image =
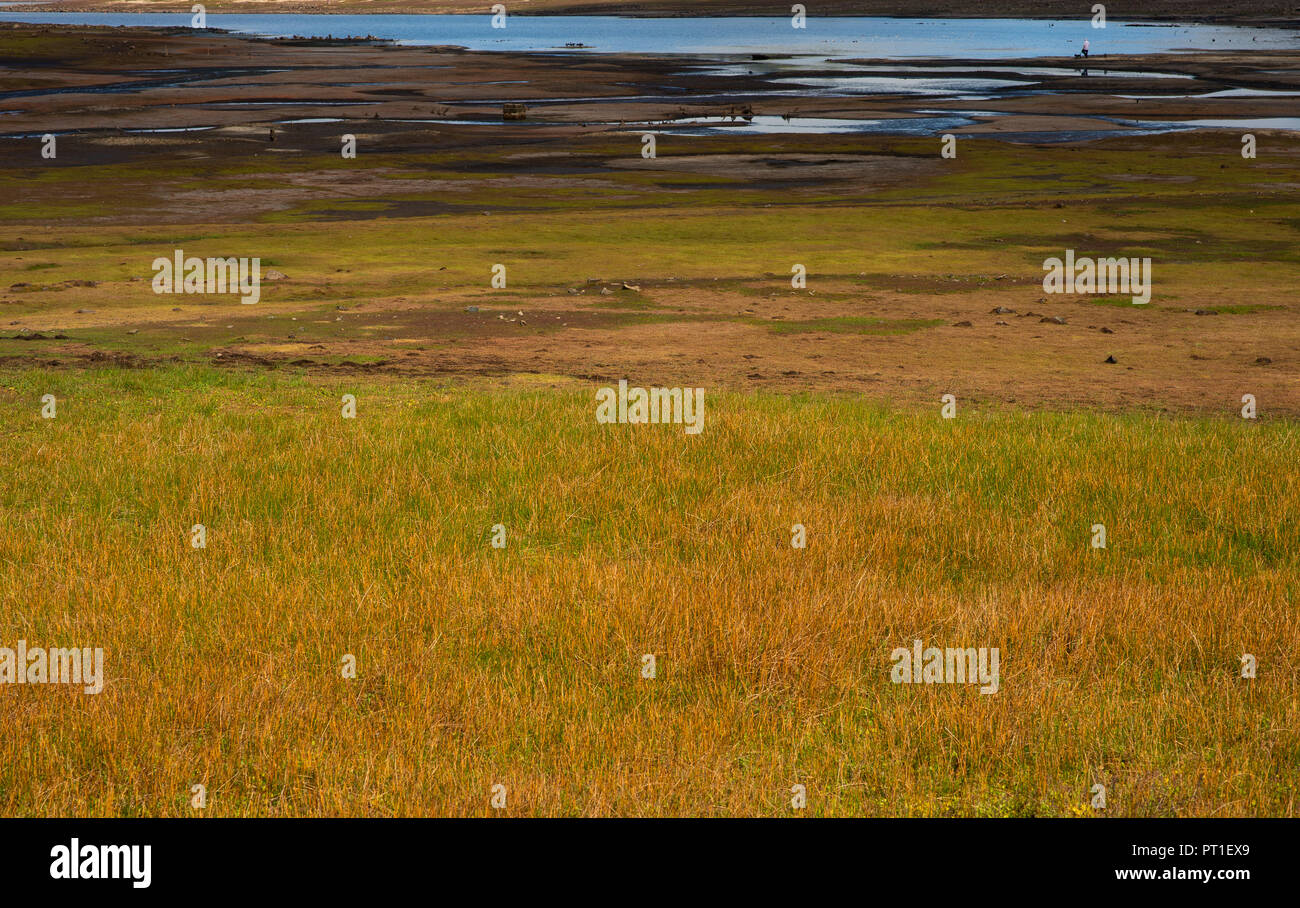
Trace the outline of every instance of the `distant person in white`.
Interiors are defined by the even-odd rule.
[[[1089,52],[1089,42],[1086,38],[1083,43],[1082,50],[1083,57],[1087,57]]]

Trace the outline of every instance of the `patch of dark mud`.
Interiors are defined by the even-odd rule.
[[[175,356],[148,358],[126,353],[116,352],[93,351],[89,353],[74,353],[66,359],[40,359],[29,356],[13,355],[0,357],[0,366],[32,367],[36,366],[57,367],[68,367],[105,366],[130,369],[143,369],[163,364],[180,362],[180,358]]]

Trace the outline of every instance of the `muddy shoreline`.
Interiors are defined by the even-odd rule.
[[[669,130],[697,127],[752,131],[764,122],[878,123],[880,132],[907,131],[931,118],[939,130],[959,135],[1011,134],[1053,140],[1109,133],[1135,122],[1279,120],[1293,116],[1300,87],[1300,50],[1094,56],[1083,69],[1078,58],[912,60],[906,74],[891,69],[892,60],[839,60],[848,67],[764,73],[744,70],[746,57],[694,57],[617,54],[506,53],[392,44],[384,41],[272,39],[209,31],[0,24],[0,135],[8,142],[47,133],[101,135],[120,148],[133,144],[216,142],[247,138],[266,142],[274,129],[280,151],[317,144],[317,134],[359,124],[399,142],[401,134],[434,134],[466,146],[650,128]],[[996,96],[972,101],[961,91],[908,94],[912,80],[992,80],[1001,84]],[[502,120],[503,103],[527,104],[524,122]],[[870,91],[874,78],[901,88]],[[810,91],[801,80],[830,85]]]

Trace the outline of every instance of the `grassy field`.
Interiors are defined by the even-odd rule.
[[[254,363],[327,369],[350,363],[409,373],[520,376],[550,374],[735,391],[856,392],[930,407],[942,393],[955,392],[963,401],[1231,417],[1249,392],[1269,416],[1300,415],[1298,306],[1300,206],[1279,188],[1298,171],[1290,158],[1263,174],[1234,170],[1219,178],[1215,154],[1184,160],[1193,182],[1167,181],[1175,160],[1132,149],[1016,149],[980,143],[953,170],[912,186],[910,203],[893,187],[877,198],[827,203],[813,186],[790,192],[740,186],[732,204],[706,203],[670,174],[658,197],[586,177],[591,196],[618,209],[584,210],[573,198],[540,206],[338,220],[293,208],[242,223],[82,224],[58,200],[110,212],[108,171],[93,167],[51,170],[50,205],[23,209],[49,212],[55,223],[0,222],[0,358],[14,369],[129,359],[136,365]],[[157,295],[151,289],[151,262],[178,249],[192,256],[248,256],[288,277],[263,283],[258,305],[240,306],[233,296]],[[1155,276],[1151,303],[1134,307],[1129,296],[1042,295],[1042,261],[1069,248],[1085,255],[1150,256]],[[498,173],[464,176],[464,210],[486,204]],[[1143,172],[1152,182],[1106,185],[1106,174]],[[228,189],[256,199],[257,180],[242,175]],[[807,290],[789,286],[793,262],[808,268]],[[390,207],[390,185],[411,182],[391,175],[372,191]],[[489,286],[497,263],[509,269],[506,290]],[[922,149],[905,140],[887,153],[920,158]],[[774,153],[790,153],[790,144],[755,140]],[[1060,179],[1045,187],[1043,178],[1054,166]],[[1043,315],[1069,323],[1043,327]],[[1168,151],[1167,138],[1147,142]]]
[[[1300,738],[1296,699],[1300,439],[1292,421],[963,408],[949,421],[934,407],[895,407],[851,397],[706,393],[704,432],[688,437],[679,426],[598,426],[592,385],[556,377],[488,385],[157,366],[139,370],[6,369],[0,387],[0,642],[105,647],[106,690],[92,697],[50,684],[0,696],[0,815],[188,815],[191,785],[207,785],[210,815],[485,815],[492,785],[507,786],[507,814],[790,815],[791,786],[807,785],[809,815],[1088,815],[1091,785],[1107,785],[1107,815],[1295,815]],[[918,638],[937,646],[1000,647],[1001,691],[987,697],[971,686],[891,684],[889,652]],[[1240,678],[1242,653],[1258,657],[1258,678]],[[41,419],[41,395],[56,395],[57,418]],[[1107,549],[1090,546],[1092,524],[1107,526]],[[342,419],[340,398],[357,395],[357,419]],[[791,547],[792,524],[807,526],[807,549]],[[193,524],[207,526],[206,549],[189,546]],[[642,654],[656,655],[657,677],[641,678]],[[492,525],[507,527],[506,549],[490,547]],[[341,677],[345,653],[357,658],[357,678]]]
[[[1257,159],[1243,158],[1237,132],[1210,130],[1030,145],[963,134],[957,159],[941,158],[937,136],[662,134],[653,161],[621,121],[664,117],[658,103],[537,108],[553,121],[473,125],[501,113],[494,84],[529,84],[530,98],[661,92],[679,76],[640,60],[580,69],[419,49],[267,46],[223,37],[36,34],[9,29],[0,38],[0,82],[11,91],[182,67],[214,80],[224,65],[266,70],[247,86],[160,86],[113,98],[53,90],[12,129],[60,131],[58,158],[43,159],[35,138],[5,140],[0,192],[0,647],[103,647],[105,689],[0,684],[0,816],[912,816],[1295,816],[1300,774],[1300,300],[1300,154],[1290,134],[1260,131]],[[1133,306],[1131,294],[1044,294],[1044,261],[1065,254],[1151,258],[1151,303]],[[258,258],[265,278],[256,306],[227,295],[154,294],[152,262],[185,256]],[[704,388],[704,426],[598,424],[595,392],[624,378],[636,386]],[[891,653],[914,642],[1000,652],[998,692],[967,684],[893,684]],[[1122,111],[1102,92],[1053,94],[1065,114],[1159,116],[1116,84]],[[299,108],[323,89],[386,100],[339,123]],[[853,99],[816,98],[812,115],[868,117]],[[464,125],[409,121],[460,99]],[[211,117],[228,125],[192,133],[131,133]],[[275,96],[271,106],[231,113],[223,95]],[[360,140],[355,160],[338,155],[343,130]],[[1256,397],[1259,419],[1241,418],[1242,395]],[[782,116],[792,101],[777,96],[760,112]],[[1245,60],[1203,64],[1242,74]]]

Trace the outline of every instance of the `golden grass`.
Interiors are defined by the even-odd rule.
[[[93,697],[58,686],[0,686],[0,815],[190,815],[190,786],[207,784],[210,815],[488,815],[490,786],[507,785],[509,815],[790,815],[790,786],[807,785],[809,815],[1086,815],[1093,782],[1108,786],[1108,815],[1295,815],[1300,719],[1297,709],[1299,446],[1294,422],[960,409],[958,419],[844,398],[706,394],[704,433],[687,437],[678,426],[597,426],[593,387],[494,388],[161,369],[0,373],[0,644],[104,646],[107,688]],[[999,646],[1002,690],[988,697],[972,686],[892,685],[889,652],[918,638],[937,646]],[[39,418],[41,393],[59,397],[57,420]],[[1241,653],[1259,658],[1259,678],[1240,679]],[[341,394],[358,395],[358,419],[340,418]],[[493,523],[509,528],[504,552],[487,544]],[[1089,527],[1106,524],[1108,549],[1091,549]],[[807,525],[808,549],[791,549],[790,526]],[[192,524],[208,526],[207,549],[188,546]],[[658,677],[640,679],[641,654],[656,654]],[[340,659],[356,655],[358,678],[341,678]]]

